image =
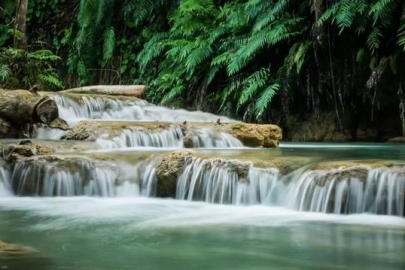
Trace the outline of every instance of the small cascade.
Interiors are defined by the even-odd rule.
[[[142,100],[136,101],[123,101],[112,99],[99,97],[85,96],[81,96],[77,101],[62,95],[53,95],[52,97],[58,105],[60,117],[66,120],[71,121],[83,119],[128,119],[139,120],[143,118],[144,116],[140,106],[146,104],[146,102]]]
[[[197,129],[192,132],[194,134],[191,136],[192,140],[192,144],[193,148],[230,148],[243,147],[243,144],[236,138],[229,134],[222,132],[216,132],[209,128],[204,128],[200,129]]]
[[[276,169],[261,169],[255,168],[250,164],[234,163],[236,162],[219,159],[208,159],[192,158],[190,163],[179,177],[177,186],[176,199],[204,201],[212,203],[229,204],[259,204],[275,192],[278,172]]]
[[[363,167],[344,170],[333,170],[329,171],[315,170],[310,170],[300,175],[298,179],[290,184],[288,193],[286,197],[286,205],[296,210],[303,211],[319,212],[341,214],[368,213],[377,214],[396,215],[401,216],[405,215],[404,209],[405,199],[405,171],[398,168],[371,168]],[[352,173],[356,170],[356,174]]]
[[[139,128],[131,130],[127,129],[123,131],[120,135],[115,137],[111,139],[104,138],[100,138],[95,141],[104,149],[109,149],[131,147],[151,147],[178,148],[182,147],[182,143],[183,135],[181,128],[177,126],[171,126],[171,127],[162,131],[158,132],[151,132],[143,128]],[[104,137],[108,137],[107,133]]]
[[[35,138],[37,139],[46,140],[58,140],[68,131],[59,130],[59,129],[44,127],[42,127],[37,129]]]
[[[125,183],[125,181],[120,181],[120,173],[119,168],[111,164],[104,162],[97,162],[85,159],[69,159],[42,160],[30,159],[16,164],[11,177],[12,187],[16,195],[29,196],[90,196],[113,197],[122,194],[122,190],[118,190],[117,182],[128,187],[133,185],[133,183]],[[129,195],[136,196],[140,193],[136,189],[132,188],[133,192]]]
[[[184,132],[181,126],[172,125],[168,128],[160,131],[151,131],[145,128],[140,127],[131,129],[124,129],[121,134],[112,138],[109,138],[109,134],[105,134],[96,140],[96,143],[103,149],[112,149],[132,147],[148,147],[171,148],[183,148],[183,146],[190,148],[238,148],[243,147],[243,144],[237,139],[231,135],[221,132],[215,132],[208,128],[200,129],[193,129],[191,132],[193,136],[184,136]]]
[[[12,195],[11,186],[9,182],[10,176],[10,174],[8,170],[4,168],[5,167],[1,163],[0,166],[0,198],[3,197],[13,196]]]
[[[181,109],[174,110],[164,107],[152,105],[143,100],[121,100],[102,97],[85,96],[84,95],[74,99],[64,95],[54,94],[52,97],[58,105],[60,117],[71,123],[74,123],[83,119],[94,119],[115,120],[119,119],[123,120],[152,121],[160,121],[181,122],[185,121],[194,122],[216,122],[219,116],[212,114],[199,111],[189,111]],[[235,121],[225,117],[221,117],[222,122],[232,122]]]
[[[209,203],[250,205],[259,204],[287,207],[300,211],[318,212],[340,214],[349,214],[364,213],[405,216],[405,172],[403,167],[389,167],[372,168],[364,166],[341,169],[319,170],[301,169],[289,175],[280,176],[277,169],[265,169],[255,168],[250,164],[237,161],[218,159],[204,159],[192,157],[187,163],[188,164],[178,178],[176,194],[177,199],[209,202]]]

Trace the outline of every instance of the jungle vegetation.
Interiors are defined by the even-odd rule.
[[[371,120],[379,115],[395,117],[405,136],[405,1],[399,0],[153,0],[0,0],[0,44],[2,51],[0,58],[0,86],[27,87],[38,82],[48,89],[95,84],[145,84],[149,88],[147,100],[159,104],[204,110],[228,115],[245,121],[286,123],[288,115],[316,116],[326,110],[334,111],[338,124],[349,110],[349,117],[356,118],[367,117]],[[27,31],[19,31],[15,24],[23,1],[28,3],[26,13]],[[17,46],[15,40],[23,35],[27,41]]]

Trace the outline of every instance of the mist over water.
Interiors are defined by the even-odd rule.
[[[403,218],[361,214],[347,216],[316,213],[298,212],[276,207],[215,205],[205,203],[145,198],[114,198],[106,199],[82,197],[72,198],[24,198],[0,199],[0,231],[7,236],[5,240],[12,240],[19,243],[32,244],[49,258],[50,269],[133,269],[135,264],[140,269],[183,269],[183,265],[195,269],[205,269],[209,267],[219,269],[278,269],[286,267],[293,269],[337,268],[356,269],[361,266],[370,269],[401,269],[405,264],[404,252],[405,222]],[[48,269],[46,264],[41,264],[37,269]]]

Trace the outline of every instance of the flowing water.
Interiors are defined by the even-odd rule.
[[[182,147],[183,131],[175,125],[166,131],[151,133],[145,130],[123,130],[122,134],[112,138],[101,137],[95,142],[99,147],[79,153],[68,153],[38,160],[34,157],[17,162],[13,169],[0,163],[0,240],[30,246],[40,251],[36,256],[17,258],[4,257],[0,248],[0,269],[197,269],[367,269],[405,269],[405,147],[399,145],[377,144],[308,144],[282,143],[279,149],[256,149],[243,147],[239,141],[227,134],[219,134],[204,128],[196,130],[192,142],[195,154],[184,159],[185,168],[177,177],[174,198],[155,198],[158,192],[157,171],[163,155]],[[185,119],[206,122],[215,122],[217,115],[158,107],[139,100],[129,101],[90,97],[76,99],[55,95],[62,116],[73,125],[84,119],[139,121],[181,121]],[[64,133],[41,129],[38,138],[58,140]],[[221,117],[225,121],[233,120]]]

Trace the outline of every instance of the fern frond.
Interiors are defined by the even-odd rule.
[[[269,86],[264,90],[259,98],[256,103],[255,108],[256,117],[260,117],[262,114],[268,107],[273,98],[279,89],[280,87],[281,86],[277,83],[275,83]]]
[[[113,55],[113,54],[115,47],[115,32],[113,27],[110,27],[106,29],[104,33],[104,38],[103,55],[103,59],[104,65]]]
[[[374,21],[373,25],[376,25],[377,21],[380,21],[383,26],[388,26],[390,23],[392,19],[392,14],[396,8],[398,4],[396,0],[379,0],[370,8],[369,15],[373,17],[373,21]]]
[[[10,76],[11,71],[8,65],[0,65],[0,82],[1,82],[5,83],[8,79]]]
[[[191,52],[187,58],[186,63],[186,68],[188,71],[193,70],[199,65],[208,59],[213,54],[213,50],[210,45],[206,47],[202,47],[198,48]]]
[[[62,87],[63,89],[63,84],[57,77],[50,75],[41,74],[38,76],[41,82],[41,84],[45,85],[48,84],[56,87],[61,89]]]
[[[383,37],[383,36],[379,28],[377,27],[375,27],[371,32],[368,37],[366,43],[368,47],[371,51],[373,54],[380,46],[380,38]]]
[[[58,61],[62,59],[58,56],[53,54],[51,51],[47,50],[36,50],[38,51],[31,52],[27,54],[27,57],[31,59],[35,59],[41,61]]]
[[[265,86],[269,77],[269,69],[267,69],[263,68],[255,72],[246,79],[243,83],[246,87],[242,92],[239,98],[238,103],[238,108],[239,108],[246,103],[246,102],[251,101],[252,97]]]
[[[397,36],[398,40],[397,43],[399,46],[403,46],[403,50],[405,51],[405,18],[403,23],[402,21],[402,25],[399,27]]]

